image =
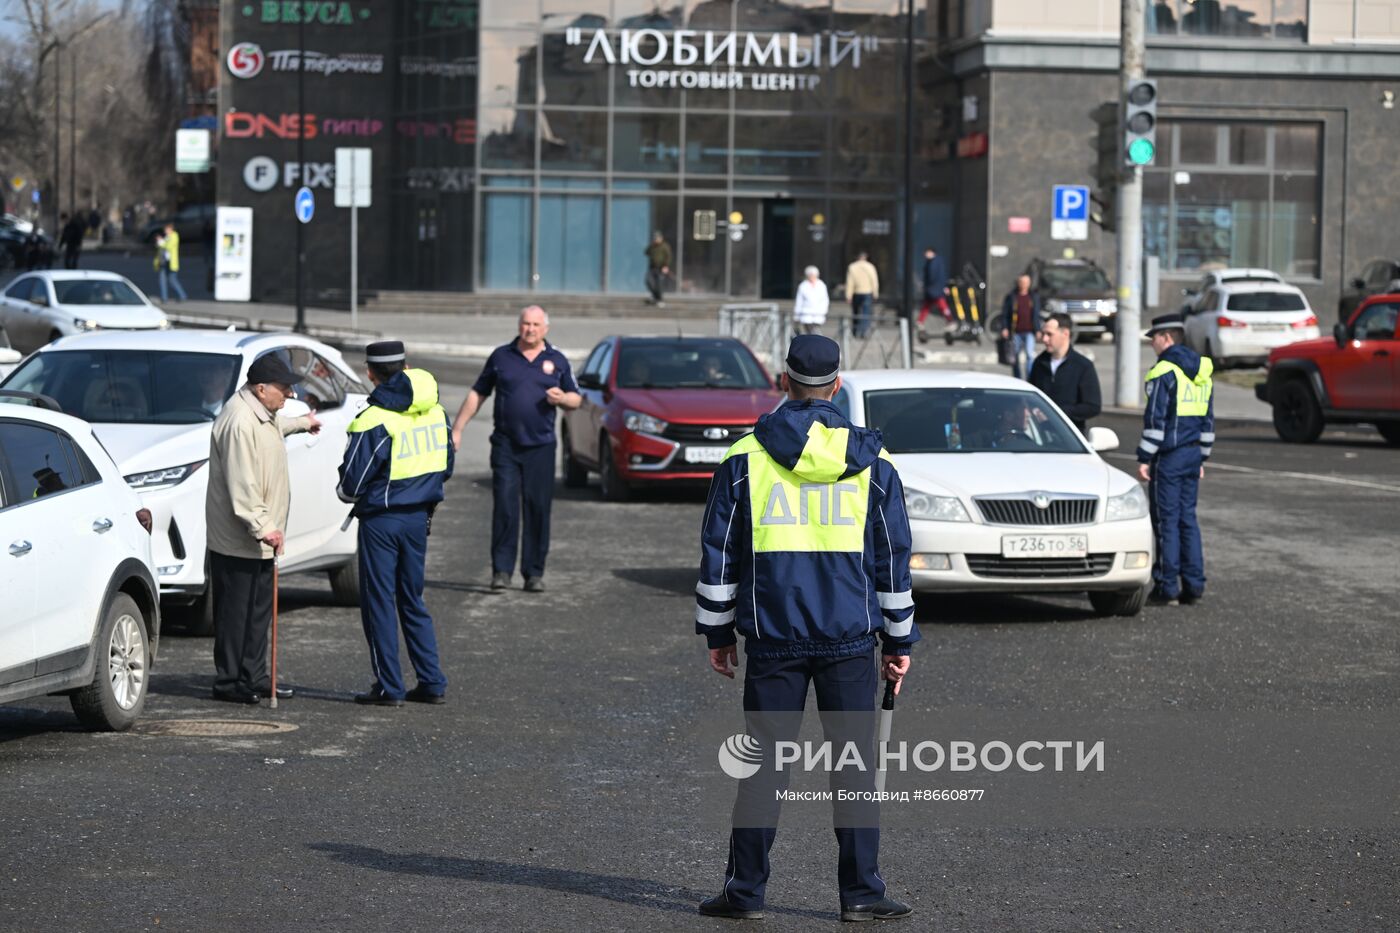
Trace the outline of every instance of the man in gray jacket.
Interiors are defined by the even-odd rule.
[[[212,427],[206,519],[215,630],[214,659],[217,673],[212,691],[214,699],[254,705],[276,688],[278,698],[289,698],[292,690],[271,685],[266,663],[273,593],[273,563],[282,550],[290,502],[290,487],[284,436],[302,432],[319,433],[320,423],[313,414],[291,419],[279,419],[276,414],[292,396],[297,376],[274,352],[258,358],[249,368],[247,384],[225,405]]]

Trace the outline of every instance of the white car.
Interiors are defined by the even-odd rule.
[[[89,728],[120,731],[129,728],[142,713],[161,628],[149,513],[83,420],[25,403],[0,405],[0,634],[0,703],[53,693],[67,693],[78,717]]]
[[[3,326],[0,326],[0,380],[9,375],[22,359],[22,354],[12,348],[8,340],[8,335]]]
[[[69,338],[29,356],[4,384],[4,388],[44,394],[89,423],[155,518],[154,546],[161,597],[170,604],[191,606],[185,620],[190,631],[212,632],[212,601],[208,586],[205,509],[212,421],[245,380],[249,365],[262,354],[279,353],[301,380],[282,414],[291,418],[313,409],[324,425],[319,435],[299,434],[287,437],[291,504],[281,571],[328,571],[336,600],[349,605],[358,604],[357,528],[344,524],[350,508],[336,496],[337,472],[346,444],[346,427],[367,401],[367,391],[336,349],[294,333],[178,330],[158,333],[102,332]]]
[[[1283,280],[1278,274],[1267,269],[1243,267],[1231,267],[1206,271],[1200,281],[1190,287],[1182,289],[1184,304],[1181,310],[1182,315],[1188,314],[1206,292],[1212,287],[1230,283],[1261,282],[1282,284]]]
[[[167,317],[130,281],[115,273],[80,270],[43,270],[20,275],[0,292],[0,326],[6,330],[14,347],[26,353],[67,335],[107,329],[138,330],[166,330],[171,326]]]
[[[1291,343],[1318,338],[1320,334],[1317,318],[1301,290],[1288,284],[1250,281],[1223,284],[1209,287],[1185,317],[1185,341],[1187,346],[1213,359],[1217,367],[1224,368],[1233,364],[1263,365],[1273,348]]]
[[[1085,592],[1099,614],[1131,616],[1141,611],[1154,548],[1146,494],[1135,478],[1110,466],[1095,451],[1116,449],[1119,440],[1111,430],[1092,427],[1086,440],[1047,397],[1023,381],[997,374],[919,370],[871,370],[842,373],[843,384],[834,401],[855,424],[880,429],[904,484],[913,538],[911,569],[915,591],[972,591],[1014,593]]]

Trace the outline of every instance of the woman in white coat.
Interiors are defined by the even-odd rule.
[[[804,271],[805,279],[798,285],[794,308],[794,319],[797,332],[805,334],[818,333],[826,320],[830,302],[827,286],[821,281],[818,267],[808,266]]]

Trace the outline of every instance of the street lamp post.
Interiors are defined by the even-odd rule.
[[[903,255],[900,262],[903,273],[903,317],[912,319],[914,298],[914,214],[914,147],[913,143],[914,121],[914,73],[915,35],[914,20],[915,0],[908,0],[906,20],[904,133],[904,172]]]
[[[76,134],[77,112],[77,84],[78,56],[70,52],[70,124],[69,195],[70,211],[77,212],[76,189]]]
[[[63,45],[59,40],[53,40],[49,46],[54,55],[54,130],[53,153],[53,170],[51,190],[53,217],[52,231],[54,236],[58,236],[61,181],[60,125],[61,121],[61,57]]]

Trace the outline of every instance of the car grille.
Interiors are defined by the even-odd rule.
[[[1097,313],[1099,309],[1097,300],[1064,300],[1064,306],[1066,311],[1070,313],[1085,312],[1092,312]]]
[[[1048,508],[1040,509],[1030,498],[976,498],[975,500],[984,521],[989,524],[1041,526],[1060,525],[1080,525],[1093,523],[1098,502],[1097,498],[1052,498]]]
[[[753,425],[669,424],[662,436],[666,439],[688,444],[719,445],[730,445],[753,431]],[[707,438],[704,432],[713,428],[717,428],[726,432],[724,436],[717,438]]]
[[[976,576],[994,578],[1035,579],[1048,579],[1103,576],[1111,570],[1114,559],[1114,553],[1091,554],[1086,558],[1008,558],[994,554],[965,554],[970,571]]]

